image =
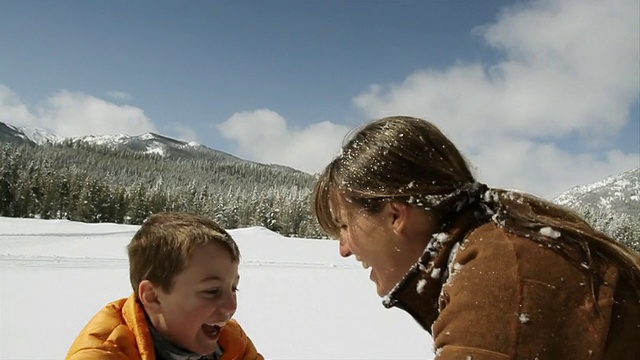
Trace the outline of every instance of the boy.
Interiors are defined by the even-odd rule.
[[[121,359],[152,360],[264,360],[236,321],[231,319],[237,307],[236,295],[238,280],[239,250],[236,243],[226,231],[209,219],[183,213],[159,213],[149,217],[133,237],[127,248],[130,267],[130,278],[134,293],[128,298],[110,303],[94,316],[80,333],[67,354],[67,360],[97,359],[102,360]]]

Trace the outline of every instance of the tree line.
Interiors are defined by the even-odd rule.
[[[68,142],[62,144],[38,146],[20,146],[5,144],[0,147],[0,216],[15,217],[37,217],[45,219],[65,219],[84,222],[108,222],[128,224],[141,224],[150,214],[161,211],[184,211],[210,216],[226,229],[251,226],[262,226],[287,236],[319,238],[322,234],[310,210],[310,193],[314,178],[310,175],[285,168],[229,159],[191,158],[187,156],[172,158],[120,149],[112,149],[102,146]]]
[[[311,212],[310,194],[315,178],[311,175],[283,167],[253,163],[215,152],[188,152],[184,150],[176,156],[167,157],[119,148],[115,149],[81,142],[67,142],[59,144],[35,146],[7,144],[0,145],[0,216],[13,217],[37,217],[45,219],[66,219],[88,223],[107,222],[130,224],[141,224],[150,214],[161,211],[182,211],[200,214],[213,218],[223,227],[229,229],[251,226],[262,226],[286,236],[310,238],[324,238],[323,234]],[[576,209],[595,228],[640,251],[640,220],[628,214],[617,214],[592,206]]]
[[[578,209],[588,223],[595,228],[611,236],[615,239],[625,244],[640,253],[640,220],[638,216],[632,217],[631,215],[620,213],[613,213],[609,210],[596,206],[585,206],[584,208]]]

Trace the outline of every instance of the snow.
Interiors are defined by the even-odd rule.
[[[129,139],[131,137],[121,134],[116,135],[89,135],[71,139],[82,141],[90,144],[99,145],[113,146]]]
[[[593,193],[605,189],[603,193],[608,197],[615,197],[614,192],[620,193],[623,198],[638,193],[640,189],[640,183],[639,179],[640,171],[640,166],[616,175],[613,175],[586,185],[580,185],[573,188],[556,197],[552,201],[557,204],[570,207],[581,202],[580,198],[586,194]],[[610,206],[608,199],[601,199],[603,206]],[[638,201],[637,195],[630,200]]]
[[[447,233],[436,233],[432,235],[432,236],[437,242],[444,243],[450,240],[450,235]]]
[[[239,305],[236,317],[266,359],[433,359],[431,337],[406,313],[398,309],[384,309],[367,274],[355,260],[340,258],[336,241],[286,238],[263,228],[253,227],[229,231],[238,243],[242,254],[238,299]],[[87,224],[61,220],[18,219],[0,217],[0,359],[62,359],[77,334],[90,318],[108,302],[127,296],[131,293],[125,247],[138,226],[111,224]]]
[[[420,279],[417,283],[416,289],[417,293],[422,294],[426,285],[427,285],[427,281],[424,279]]]
[[[539,230],[539,232],[540,234],[551,238],[556,239],[561,236],[561,233],[554,229],[550,227],[544,227]]]
[[[156,145],[155,147],[153,146],[147,146],[147,151],[146,149],[145,153],[150,154],[156,154],[162,156],[166,155],[165,154],[163,147]]]
[[[48,143],[55,143],[62,140],[63,138],[59,136],[50,133],[43,129],[37,128],[23,127],[17,128],[13,127],[18,131],[22,132],[26,137],[38,145],[42,145]]]

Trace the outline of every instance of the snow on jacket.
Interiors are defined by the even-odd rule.
[[[156,360],[153,342],[143,308],[136,300],[135,295],[132,295],[128,298],[118,300],[108,304],[92,318],[80,333],[69,350],[66,359],[71,360]],[[238,323],[231,319],[221,332],[218,342],[224,350],[223,355],[220,360],[263,360],[262,356],[257,352],[253,344]]]
[[[531,240],[513,235],[493,223],[487,223],[468,232],[464,226],[458,227],[448,234],[441,234],[441,251],[436,253],[426,250],[422,258],[384,300],[385,307],[396,306],[409,312],[433,337],[437,360],[469,359],[478,360],[530,359],[545,360],[586,360],[636,360],[640,359],[640,300],[630,281],[621,275],[616,267],[608,266],[603,275],[606,282],[597,288],[595,299],[586,276],[554,251]]]

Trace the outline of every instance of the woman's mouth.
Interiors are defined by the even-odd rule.
[[[371,267],[371,265],[367,262],[361,259],[360,257],[356,256],[356,260],[360,262],[364,269],[367,269]]]

